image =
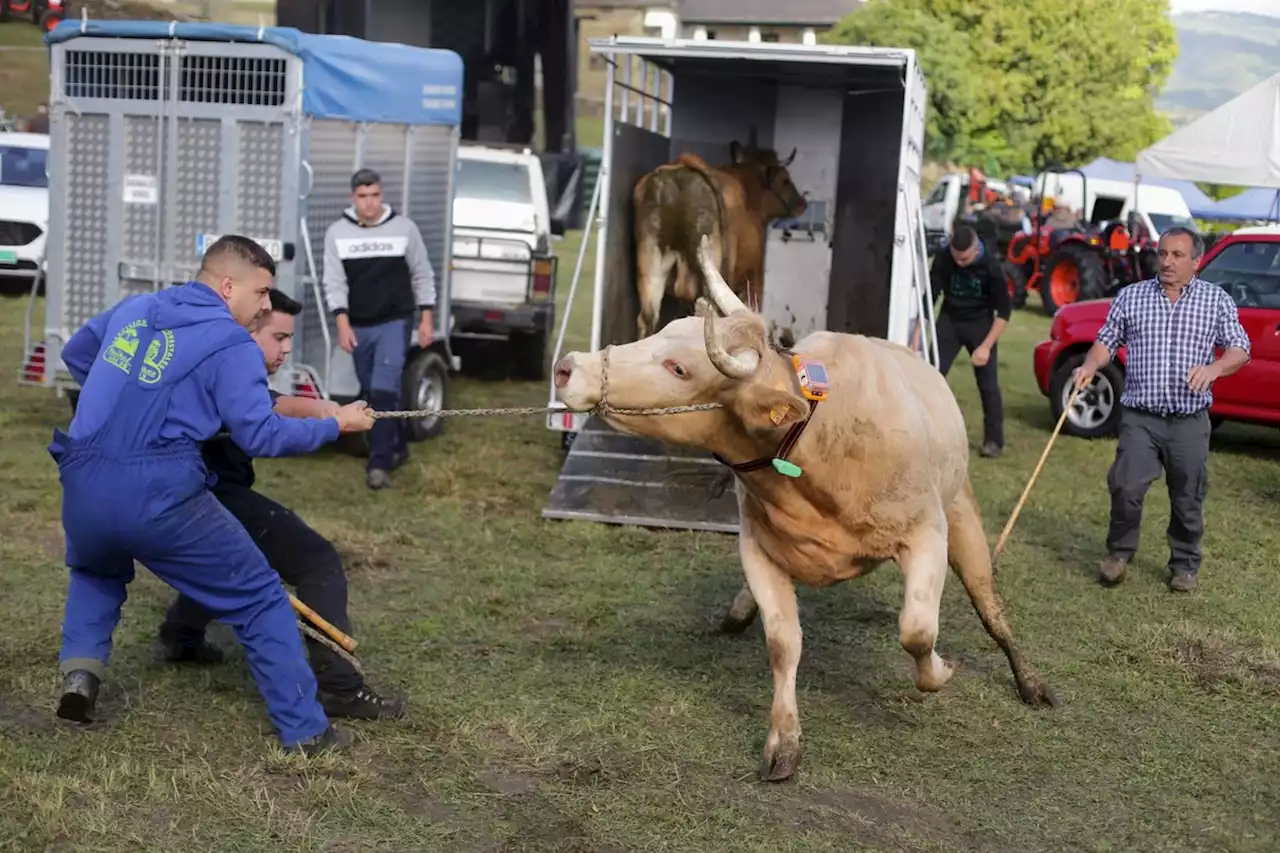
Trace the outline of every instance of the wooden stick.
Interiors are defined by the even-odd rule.
[[[364,672],[362,666],[356,658],[344,650],[336,643],[318,631],[303,619],[299,619],[298,626],[303,633],[329,648],[353,666],[358,673],[363,676]]]
[[[347,652],[353,652],[357,646],[357,641],[334,626],[320,616],[312,609],[302,602],[290,592],[289,597],[294,609],[339,645]]]
[[[1032,474],[1004,528],[993,552],[992,561],[993,571],[996,566],[1003,552],[1012,529],[1046,460],[1052,446],[1064,424],[1065,420],[1082,388],[1077,387],[1072,393],[1048,441]]]

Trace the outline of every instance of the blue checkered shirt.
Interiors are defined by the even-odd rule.
[[[1125,379],[1121,402],[1124,406],[1161,414],[1191,415],[1209,407],[1212,402],[1211,390],[1199,394],[1190,390],[1187,377],[1192,368],[1214,362],[1215,347],[1238,348],[1250,354],[1250,341],[1240,322],[1237,307],[1230,295],[1217,285],[1194,277],[1175,303],[1169,301],[1158,279],[1136,282],[1122,289],[1112,302],[1106,319],[1096,338],[1114,354],[1123,345],[1126,349]]]

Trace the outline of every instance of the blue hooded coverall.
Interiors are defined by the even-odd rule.
[[[311,452],[339,436],[336,419],[291,419],[274,413],[261,349],[214,291],[202,283],[192,282],[158,292],[130,297],[97,316],[67,342],[61,357],[82,389],[68,433],[56,430],[49,451],[58,464],[63,492],[62,517],[70,577],[59,658],[62,673],[83,669],[103,678],[135,559],[172,587],[191,598],[234,629],[285,748],[322,734],[328,727],[290,602],[278,577],[244,529],[210,492],[200,445],[225,426],[233,440],[253,456],[281,456]]]

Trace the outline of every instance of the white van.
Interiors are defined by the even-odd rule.
[[[0,277],[13,277],[34,283],[43,274],[45,267],[45,251],[49,214],[48,166],[49,136],[45,134],[14,132],[0,132]]]

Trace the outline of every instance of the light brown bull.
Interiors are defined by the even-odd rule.
[[[1007,656],[1021,699],[1032,706],[1057,705],[1053,691],[1017,648],[994,584],[989,548],[968,475],[969,448],[962,414],[944,377],[909,349],[878,338],[818,331],[799,341],[793,350],[823,361],[830,379],[830,397],[818,405],[788,458],[803,470],[799,478],[786,477],[769,467],[736,476],[740,517],[739,551],[746,582],[725,618],[725,629],[740,632],[762,613],[774,685],[770,728],[764,751],[763,777],[774,781],[791,777],[802,753],[795,679],[803,641],[793,584],[823,587],[864,575],[888,559],[897,561],[906,587],[899,622],[899,642],[915,661],[915,686],[924,691],[939,691],[954,671],[936,652],[940,602],[949,564],[960,579],[986,630]],[[700,257],[713,302],[725,316],[700,299],[697,316],[675,320],[651,337],[596,353],[570,353],[554,366],[559,397],[573,410],[587,410],[599,404],[606,386],[609,405],[630,410],[715,402],[720,409],[664,415],[605,415],[619,431],[710,450],[732,465],[774,457],[788,428],[810,416],[791,360],[768,346],[763,319],[745,307],[718,274],[709,241],[702,239]]]
[[[731,164],[715,169],[695,154],[683,153],[674,164],[661,166],[639,179],[633,192],[638,291],[640,308],[636,326],[639,339],[655,332],[663,299],[668,292],[687,303],[704,294],[697,258],[698,242],[703,235],[710,236],[714,261],[735,291],[744,295],[750,287],[756,300],[762,298],[765,234],[766,225],[776,219],[800,215],[807,208],[804,198],[793,184],[787,168],[797,155],[795,150],[782,162],[773,150],[742,146],[736,141],[730,144]]]

